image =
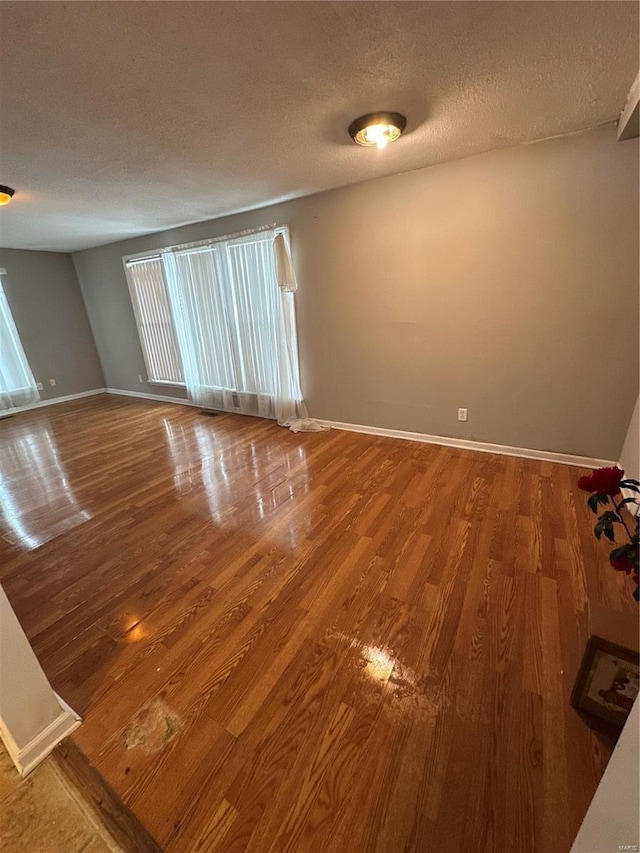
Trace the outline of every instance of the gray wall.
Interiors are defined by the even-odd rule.
[[[0,249],[0,267],[6,267],[7,275],[2,275],[2,282],[28,359],[36,380],[43,383],[40,399],[45,400],[89,390],[104,387],[104,379],[71,255],[61,253]],[[50,377],[57,381],[56,388],[49,385]]]
[[[74,259],[109,387],[179,396],[180,391],[140,385],[137,376],[145,371],[121,259],[123,255],[224,234],[267,223],[289,223],[300,288],[297,303],[303,389],[312,415],[332,420],[617,459],[638,392],[638,141],[617,143],[612,125],[588,133],[502,150],[341,189],[218,220],[206,222],[76,253]],[[468,423],[457,422],[457,407],[469,408]],[[363,149],[362,156],[381,156]]]

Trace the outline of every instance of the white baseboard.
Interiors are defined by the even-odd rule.
[[[243,414],[244,416],[261,418],[261,415],[248,412],[244,413],[221,409],[214,409],[192,401],[185,398],[177,398],[166,396],[151,394],[144,392],[133,392],[125,390],[106,388],[105,392],[110,394],[160,402],[178,404],[193,407],[213,413],[224,414]]]
[[[501,445],[456,438],[360,425],[316,419],[321,424],[330,428],[367,434],[453,447],[475,451],[525,458],[542,461],[547,461],[581,467],[589,467],[593,468],[616,465],[613,461],[550,451]],[[134,392],[111,388],[107,388],[105,393],[182,405],[201,407],[187,399],[176,398],[140,392]]]
[[[22,412],[31,410],[43,407],[71,401],[100,394],[105,393],[106,388],[101,388],[62,396],[48,400],[42,400],[26,406],[20,407],[16,407],[9,409],[0,411],[0,418],[5,417]]]
[[[595,468],[615,465],[612,461],[555,452],[526,448],[499,445],[476,441],[397,430],[329,421],[319,419],[320,423],[334,429],[356,432],[372,435],[388,437],[452,447],[474,451],[546,461],[582,467],[588,467]]]
[[[107,388],[103,390],[108,394],[148,400],[160,402],[171,403],[201,408],[199,405],[185,398],[178,398],[141,392],[134,392],[126,390]]]
[[[10,757],[23,778],[27,775],[42,761],[46,758],[59,743],[81,725],[81,718],[56,694],[57,699],[61,707],[61,714],[33,739],[23,747],[19,748],[0,717],[0,735]]]

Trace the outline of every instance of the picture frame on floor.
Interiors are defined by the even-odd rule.
[[[622,728],[638,695],[640,679],[639,657],[638,653],[596,636],[592,636],[588,642],[571,696],[571,704],[575,709],[599,718]]]

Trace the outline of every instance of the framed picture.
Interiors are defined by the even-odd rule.
[[[601,718],[619,727],[623,726],[639,692],[639,657],[637,653],[593,635],[588,642],[578,675],[571,696],[571,705],[576,709]]]

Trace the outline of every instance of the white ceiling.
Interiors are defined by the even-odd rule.
[[[0,209],[0,244],[6,247],[71,251],[238,211],[496,148],[573,131],[617,118],[638,66],[638,4],[631,2],[95,2],[1,2],[0,182],[17,188],[13,204]],[[346,132],[351,119],[375,109],[399,110],[409,118],[406,135],[382,152],[354,146]]]

